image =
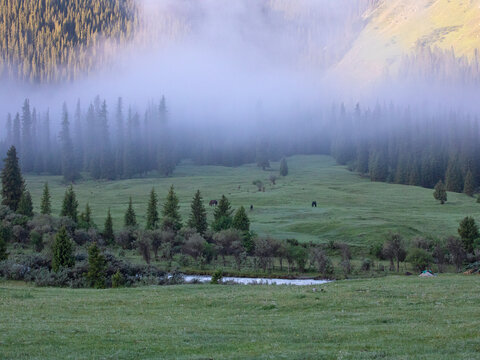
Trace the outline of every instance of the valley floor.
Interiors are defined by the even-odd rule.
[[[297,286],[189,285],[98,290],[45,288],[36,288],[22,283],[0,282],[0,359],[266,359],[480,359],[480,338],[477,333],[480,326],[480,276],[441,275],[434,278],[405,277],[395,276],[378,279],[340,281],[319,286]]]
[[[456,235],[459,222],[466,216],[473,216],[479,212],[480,206],[475,199],[462,194],[448,193],[448,202],[441,206],[433,197],[433,190],[419,187],[372,182],[336,164],[333,158],[326,156],[296,156],[288,158],[289,175],[276,181],[275,186],[269,183],[270,174],[278,174],[279,164],[273,162],[271,171],[263,171],[254,164],[233,168],[214,166],[195,166],[185,161],[177,167],[172,177],[164,178],[152,176],[138,179],[111,181],[82,181],[74,186],[80,204],[79,211],[83,211],[87,202],[91,205],[96,224],[102,229],[108,208],[111,208],[115,230],[121,230],[130,195],[141,227],[145,225],[145,217],[150,190],[154,187],[162,204],[172,183],[179,198],[181,214],[185,223],[190,213],[190,203],[197,189],[201,190],[206,206],[211,199],[219,199],[223,193],[227,196],[235,209],[243,205],[247,210],[251,223],[251,229],[261,236],[270,235],[280,239],[292,238],[319,243],[331,241],[342,242],[366,248],[373,243],[384,242],[389,232],[398,232],[407,239],[417,236],[431,236],[444,238],[450,235]],[[52,199],[52,207],[55,215],[59,214],[66,186],[61,177],[45,176],[26,176],[27,184],[38,212],[44,181],[49,182]],[[257,187],[251,183],[260,179],[266,186],[265,192],[258,192]],[[209,221],[213,221],[213,208],[207,206]],[[312,208],[311,203],[315,200],[318,204],[318,208]],[[249,212],[250,205],[255,208]]]

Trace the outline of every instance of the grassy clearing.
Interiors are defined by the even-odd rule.
[[[187,359],[371,359],[375,358],[402,359],[479,359],[480,341],[478,330],[480,323],[480,276],[446,275],[437,278],[400,277],[336,282],[321,286],[325,291],[312,292],[312,287],[266,286],[233,286],[191,285],[99,290],[82,290],[39,288],[8,282],[0,283],[0,299],[2,318],[0,325],[0,357],[4,359],[86,359],[103,358],[126,359],[144,358]]]
[[[347,242],[353,245],[365,246],[377,241],[383,241],[388,231],[397,231],[407,237],[419,236],[444,236],[455,234],[460,220],[467,215],[476,215],[480,208],[474,199],[462,194],[448,193],[448,203],[442,206],[433,199],[432,190],[416,187],[372,182],[346,170],[343,166],[337,166],[332,158],[325,156],[296,156],[288,159],[290,175],[277,181],[275,187],[267,181],[271,172],[265,172],[253,165],[232,168],[209,166],[195,166],[186,162],[177,168],[173,177],[167,178],[150,177],[138,179],[107,182],[84,181],[74,185],[82,211],[87,201],[91,205],[96,223],[102,228],[107,209],[111,208],[115,229],[121,228],[129,197],[132,195],[139,222],[144,223],[149,193],[152,187],[156,189],[162,203],[170,185],[174,184],[180,200],[182,216],[187,220],[190,209],[190,203],[196,190],[201,189],[206,205],[210,199],[218,199],[223,194],[229,197],[234,207],[254,205],[254,211],[249,213],[252,223],[252,229],[261,235],[270,235],[280,238],[294,237],[301,241],[326,242],[330,240]],[[65,190],[61,177],[27,176],[27,183],[38,211],[43,184],[47,180],[51,188],[54,214],[58,215]],[[266,192],[258,192],[252,182],[257,179],[262,180],[266,185]],[[311,208],[312,199],[318,201],[318,208]],[[272,167],[277,174],[279,163],[273,163]],[[209,217],[213,220],[213,209],[209,208]]]

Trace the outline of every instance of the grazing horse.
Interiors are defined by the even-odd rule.
[[[216,206],[218,205],[218,201],[216,200],[210,200],[209,205],[210,206]]]
[[[317,202],[315,201],[312,202],[312,207],[316,207],[315,208],[317,207]]]

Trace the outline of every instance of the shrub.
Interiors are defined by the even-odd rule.
[[[212,275],[210,283],[213,284],[218,284],[220,283],[222,278],[223,278],[223,272],[221,269],[217,269],[213,275]]]
[[[129,249],[133,249],[135,241],[135,233],[133,228],[127,228],[118,232],[115,236],[115,241],[121,248],[126,250]]]
[[[362,262],[361,269],[364,271],[371,271],[369,270],[373,267],[373,263],[371,259],[367,258],[365,260],[364,258]]]
[[[125,283],[125,280],[120,270],[116,270],[118,271],[113,275],[112,276],[112,287],[115,288],[123,287]]]
[[[409,252],[406,259],[417,271],[422,271],[429,268],[429,267],[433,262],[433,258],[431,254],[425,250],[420,248],[412,248]]]
[[[19,225],[14,225],[12,229],[12,233],[14,240],[15,241],[19,243],[26,244],[28,243],[29,237],[29,233],[27,229],[23,226]]]
[[[30,234],[30,240],[36,252],[40,252],[42,251],[44,247],[43,238],[42,234],[36,231],[32,231]]]

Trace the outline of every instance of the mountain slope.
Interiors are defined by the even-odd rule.
[[[364,14],[364,18],[367,23],[350,49],[336,67],[336,73],[367,83],[379,78],[386,73],[395,73],[399,66],[403,56],[410,54],[418,47],[429,47],[449,50],[453,48],[456,56],[465,56],[471,58],[475,55],[474,50],[480,47],[480,0],[391,0],[380,1]]]

